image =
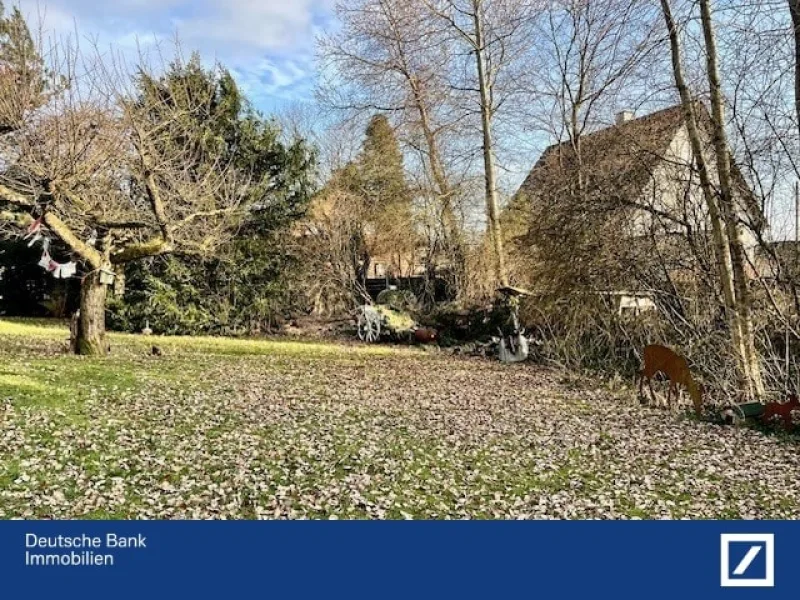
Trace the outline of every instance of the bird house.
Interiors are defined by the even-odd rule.
[[[113,271],[101,268],[99,271],[99,280],[101,284],[106,285],[112,285],[115,279],[115,274]]]

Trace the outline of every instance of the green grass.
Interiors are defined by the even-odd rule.
[[[0,355],[4,359],[0,368],[0,399],[5,398],[16,406],[35,406],[55,408],[74,415],[80,412],[80,406],[89,397],[103,395],[124,398],[150,385],[163,385],[186,390],[202,389],[209,384],[202,376],[210,366],[230,364],[246,368],[247,359],[273,358],[273,369],[291,368],[293,359],[355,361],[365,358],[377,359],[402,354],[411,356],[420,352],[414,349],[379,346],[351,345],[277,339],[249,339],[200,336],[149,336],[115,333],[109,334],[113,352],[107,357],[81,357],[66,353],[67,324],[60,321],[33,319],[0,319]],[[38,357],[34,351],[44,339],[51,344],[56,356]],[[149,356],[152,345],[157,345],[163,352],[162,358]]]
[[[615,395],[527,365],[508,366],[407,347],[270,339],[245,339],[109,334],[113,353],[106,357],[79,357],[65,352],[66,323],[0,318],[0,518],[331,518],[515,518],[520,516],[597,517],[735,517],[792,518],[800,516],[795,487],[795,449],[773,437],[735,428],[717,428],[640,407]],[[745,443],[753,477],[729,458]],[[163,356],[150,355],[152,345],[161,347]]]
[[[373,361],[402,357],[413,359],[426,354],[413,348],[277,339],[252,339],[209,337],[151,336],[110,333],[111,355],[104,357],[73,356],[66,351],[68,326],[66,322],[22,319],[0,319],[0,432],[3,426],[2,406],[10,407],[16,416],[11,425],[25,432],[16,456],[0,451],[0,514],[3,514],[3,489],[13,497],[24,488],[51,488],[48,477],[71,472],[58,488],[68,502],[84,494],[81,482],[86,479],[106,482],[115,478],[150,477],[147,465],[137,465],[141,456],[126,456],[118,450],[118,432],[127,428],[142,435],[141,453],[169,454],[171,445],[202,430],[199,445],[213,455],[216,444],[224,444],[246,424],[236,410],[223,409],[219,422],[208,427],[207,421],[216,417],[214,404],[235,403],[242,390],[237,375],[267,366],[267,376],[294,378],[297,368],[313,371],[316,365],[335,365],[342,368],[357,368],[366,359]],[[76,513],[87,518],[124,518],[142,506],[148,489],[135,489],[128,492],[124,507],[98,507]],[[56,473],[38,471],[24,480],[32,461],[38,463],[43,455],[61,454],[66,450],[69,455]],[[161,416],[149,414],[173,402],[177,403],[175,425],[149,435],[148,429],[158,427]],[[180,481],[188,467],[166,469],[162,481],[172,483]],[[326,398],[325,382],[309,380],[305,389],[322,399]],[[266,425],[259,432],[267,443],[282,436],[280,427]],[[202,416],[180,412],[197,408],[183,405],[194,397],[203,397]],[[227,469],[209,469],[209,478],[218,484],[227,480]],[[151,356],[150,349],[155,344],[162,350],[162,357]],[[289,480],[273,469],[273,483]],[[48,517],[46,509],[39,506],[33,514]],[[12,502],[10,510],[20,510],[21,505]],[[132,406],[146,414],[131,414]]]
[[[263,356],[267,355],[315,357],[378,357],[395,355],[399,353],[419,354],[419,350],[412,348],[403,348],[381,345],[352,345],[301,340],[235,338],[204,336],[148,336],[111,332],[109,336],[112,346],[112,357],[116,354],[114,347],[115,343],[130,351],[146,351],[153,345],[157,345],[168,354],[203,354],[245,356]],[[42,338],[52,340],[66,341],[68,337],[67,324],[61,321],[47,320],[11,319],[0,319],[0,337]]]
[[[112,365],[107,362],[95,362],[65,357],[57,361],[41,359],[25,360],[6,360],[0,370],[0,397],[4,397],[17,405],[26,405],[56,407],[67,409],[90,395],[103,391],[118,393],[124,393],[137,387],[137,379],[143,375],[130,364],[125,363]]]

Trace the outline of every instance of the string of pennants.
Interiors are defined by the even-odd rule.
[[[47,236],[42,227],[44,218],[40,216],[39,218],[35,219],[27,229],[23,239],[28,241],[28,247],[32,247],[41,241],[42,249],[42,254],[38,264],[56,279],[67,279],[72,277],[76,274],[77,268],[77,264],[71,260],[65,263],[54,260],[50,254],[51,239]],[[96,242],[96,233],[93,232],[92,237],[87,243],[93,246]]]

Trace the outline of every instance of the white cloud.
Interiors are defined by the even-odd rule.
[[[262,51],[306,50],[311,42],[311,30],[314,18],[316,3],[312,0],[275,1],[251,0],[235,0],[208,7],[201,19],[196,14],[177,19],[178,31],[188,40],[193,40],[199,43],[225,43],[224,52],[248,53]]]
[[[21,10],[35,22],[42,15],[45,29],[58,34],[78,32],[96,39],[103,45],[111,44],[124,52],[135,50],[142,40],[152,43],[153,39],[168,39],[177,34],[185,51],[198,50],[206,61],[219,60],[229,67],[252,98],[260,105],[269,104],[270,96],[285,100],[294,93],[307,94],[313,78],[313,50],[315,36],[330,12],[334,0],[114,0],[103,2],[95,0],[20,0]]]
[[[288,101],[305,101],[310,97],[313,80],[313,73],[310,61],[298,60],[289,60],[285,61],[269,58],[265,58],[247,67],[234,68],[232,72],[244,93],[258,106],[265,106],[279,104]]]

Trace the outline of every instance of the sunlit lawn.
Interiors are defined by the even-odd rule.
[[[797,446],[754,431],[720,427],[637,406],[627,390],[612,390],[588,380],[528,365],[506,367],[489,360],[460,358],[436,350],[323,342],[146,336],[111,334],[112,355],[102,358],[75,357],[65,353],[67,330],[65,324],[0,319],[0,517],[70,518],[331,518],[756,517],[799,517]],[[162,349],[162,357],[149,354],[153,344]]]

